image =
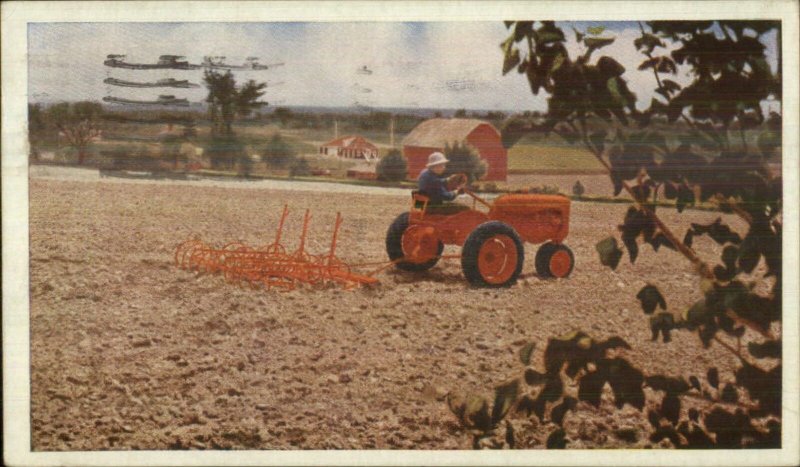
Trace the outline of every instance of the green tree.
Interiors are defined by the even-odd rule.
[[[42,131],[45,127],[43,112],[41,104],[28,104],[28,127],[29,131]]]
[[[704,346],[719,345],[740,362],[723,386],[716,366],[691,376],[661,374],[634,367],[627,359],[608,353],[611,349],[631,347],[616,335],[599,342],[581,331],[548,341],[541,363],[532,361],[530,350],[521,349],[520,358],[527,368],[513,382],[497,387],[495,403],[452,397],[449,405],[465,426],[476,429],[475,447],[504,427],[506,441],[515,439],[508,425],[500,425],[510,407],[562,425],[564,414],[577,409],[579,400],[599,407],[604,386],[610,386],[618,409],[628,404],[645,413],[652,427],[649,438],[654,444],[666,439],[677,448],[779,447],[781,442],[782,203],[781,178],[773,176],[763,162],[781,144],[775,128],[767,125],[755,149],[743,132],[764,126],[760,103],[770,96],[780,100],[781,73],[770,70],[760,37],[781,26],[773,21],[657,21],[639,25],[641,34],[633,43],[643,54],[640,70],[652,70],[655,96],[646,110],[640,113],[623,77],[625,68],[609,55],[593,59],[594,52],[616,41],[599,27],[573,33],[584,49],[576,56],[569,55],[564,32],[551,21],[506,22],[512,33],[501,46],[504,54],[503,74],[516,69],[527,76],[532,92],[549,94],[546,121],[540,125],[524,117],[510,120],[502,133],[508,145],[532,131],[556,132],[569,143],[585,145],[608,171],[615,195],[624,190],[634,199],[620,227],[620,239],[633,265],[643,245],[675,251],[691,263],[698,274],[703,298],[677,316],[666,311],[669,297],[664,297],[656,284],[648,284],[635,296],[648,318],[653,340],[670,341],[672,332],[694,332]],[[725,224],[717,213],[708,224],[693,223],[681,240],[661,218],[656,203],[659,193],[673,201],[678,212],[697,202],[712,202],[741,218],[746,226],[740,233]],[[616,237],[609,237],[596,244],[601,263],[616,269],[624,253]],[[706,235],[721,247],[720,262],[712,267],[694,249],[693,238]],[[569,441],[560,427],[547,440],[548,447],[564,447]],[[687,66],[693,81],[684,87],[668,78]],[[578,389],[577,398],[566,394],[560,376],[561,369]],[[704,400],[703,408],[683,410],[683,398]],[[674,137],[658,128],[657,122],[667,125]],[[605,123],[591,128],[589,118]]]
[[[35,144],[45,127],[43,113],[42,109],[40,104],[32,104],[28,103],[28,138],[30,150],[30,156],[32,160],[37,160],[39,157],[39,151]]]
[[[103,108],[99,103],[87,101],[80,102],[70,103],[65,102],[56,104],[50,107],[47,112],[48,120],[54,124],[65,139],[68,145],[76,149],[78,153],[78,164],[84,164],[88,147],[101,133],[101,127],[100,120],[103,115]]]
[[[213,168],[222,169],[231,169],[246,156],[244,145],[234,134],[228,135],[213,135],[209,143],[204,150],[207,157],[208,157]]]
[[[466,109],[462,108],[457,110],[456,111],[454,114],[454,118],[467,118],[467,113]]]
[[[572,191],[573,191],[573,195],[580,197],[584,195],[585,191],[585,187],[583,186],[579,180],[577,180],[573,186]]]
[[[311,175],[311,169],[310,165],[308,161],[305,157],[300,157],[291,162],[289,176],[291,177],[300,176],[306,176]]]
[[[291,167],[292,163],[297,159],[295,150],[292,147],[278,132],[270,140],[263,149],[262,153],[264,162],[269,166],[276,169],[285,169]]]
[[[391,149],[384,157],[380,159],[376,167],[376,174],[380,180],[391,181],[400,181],[405,180],[408,176],[408,169],[406,159],[398,149]]]
[[[232,125],[236,116],[247,116],[254,110],[268,104],[258,100],[264,93],[263,89],[268,85],[250,80],[238,88],[233,74],[229,71],[222,73],[212,70],[206,70],[204,74],[204,82],[208,90],[206,101],[209,106],[209,116],[212,123],[212,135],[233,135]]]
[[[273,113],[273,117],[278,119],[281,125],[281,126],[285,127],[294,117],[292,110],[286,107],[277,107]]]
[[[465,143],[453,142],[453,145],[448,144],[445,146],[444,153],[449,162],[446,167],[445,176],[462,173],[467,175],[468,181],[470,184],[482,178],[487,173],[487,165],[473,149]]]

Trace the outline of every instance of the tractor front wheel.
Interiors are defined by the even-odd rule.
[[[549,242],[542,245],[537,252],[535,260],[536,271],[540,277],[547,278],[563,278],[569,276],[574,267],[574,256],[571,250],[565,245]]]
[[[513,228],[506,224],[496,221],[491,221],[479,225],[468,237],[464,245],[462,253],[462,269],[465,276],[472,285],[492,288],[507,287],[515,283],[522,270],[524,259],[524,250],[523,245],[518,235]]]
[[[390,260],[397,261],[396,266],[400,269],[414,272],[425,271],[433,267],[439,260],[444,248],[443,243],[436,238],[434,233],[425,231],[430,228],[409,224],[409,213],[406,212],[398,216],[390,226],[386,236],[386,250]],[[408,260],[398,261],[405,258]]]

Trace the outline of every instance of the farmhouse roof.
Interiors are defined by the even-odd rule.
[[[370,148],[376,148],[374,145],[361,136],[355,135],[348,135],[330,141],[321,145],[327,147],[339,147],[353,149],[361,148],[365,147]]]
[[[473,130],[479,126],[484,124],[488,125],[497,132],[492,125],[484,121],[476,119],[454,119],[435,118],[424,121],[417,126],[403,139],[402,145],[406,146],[412,146],[436,148],[442,148],[447,144],[451,144],[464,141]]]

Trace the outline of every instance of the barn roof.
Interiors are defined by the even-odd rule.
[[[403,146],[412,146],[438,148],[443,147],[447,144],[451,144],[464,141],[473,130],[481,125],[489,125],[494,131],[498,131],[492,125],[484,121],[476,119],[454,119],[434,118],[425,121],[416,126],[402,141]]]

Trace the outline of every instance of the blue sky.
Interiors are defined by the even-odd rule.
[[[98,100],[107,95],[133,99],[153,99],[159,92],[200,102],[205,96],[205,89],[141,89],[113,87],[102,83],[106,77],[135,81],[151,81],[169,77],[201,83],[202,70],[128,70],[105,67],[102,62],[107,54],[125,54],[129,62],[152,63],[162,54],[185,55],[190,62],[199,63],[205,55],[226,56],[228,63],[242,63],[247,56],[259,56],[262,63],[285,62],[284,66],[266,71],[236,71],[237,80],[254,79],[271,83],[264,100],[280,105],[350,106],[356,104],[380,107],[427,107],[514,110],[544,110],[546,95],[533,96],[524,77],[514,72],[501,76],[502,56],[499,45],[509,34],[502,22],[296,22],[292,23],[31,23],[29,29],[29,100],[46,102],[83,99]],[[635,51],[632,42],[639,33],[637,22],[562,22],[571,51],[579,51],[570,29],[602,24],[608,28],[604,35],[617,37],[617,41],[595,55],[607,54],[616,57],[627,69],[625,76],[643,108],[649,103],[653,86],[651,74],[635,70],[644,57]],[[775,34],[765,41],[775,67]],[[357,69],[365,65],[374,72],[370,75],[358,74]],[[689,78],[680,72],[675,81],[687,82]]]

